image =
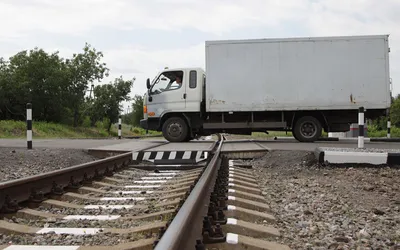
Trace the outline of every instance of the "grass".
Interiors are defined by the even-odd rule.
[[[97,124],[96,127],[77,127],[75,128],[71,126],[61,124],[33,121],[32,129],[33,133],[33,138],[103,138],[118,137],[118,124],[113,124],[110,133],[108,133],[106,128],[101,124]],[[0,138],[26,138],[26,123],[22,121],[0,120]],[[141,136],[146,135],[146,131],[144,129],[125,124],[122,124],[122,137],[137,136]],[[153,131],[149,131],[149,135],[159,135],[160,133]]]
[[[118,137],[118,124],[113,124],[110,133],[108,133],[104,125],[99,123],[94,127],[79,127],[75,128],[71,126],[61,124],[33,121],[33,138],[101,138]],[[22,121],[0,120],[0,138],[26,138],[26,123]],[[142,136],[146,135],[146,131],[140,127],[136,127],[126,124],[122,124],[122,137],[138,136]],[[246,136],[246,138],[263,138],[286,137],[292,137],[291,131],[290,133],[272,131],[267,134],[258,132],[254,133],[250,136]],[[387,131],[385,130],[379,130],[373,126],[368,127],[367,137],[375,138],[378,137],[386,137]],[[391,127],[391,137],[396,138],[400,138],[400,128],[396,127]],[[149,131],[149,135],[161,135],[161,133],[156,131]],[[323,137],[328,137],[327,133],[323,132]]]

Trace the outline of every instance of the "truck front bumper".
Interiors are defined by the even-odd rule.
[[[159,130],[159,119],[141,119],[140,121],[140,125],[143,129],[150,130],[155,130],[155,131]]]
[[[141,119],[140,122],[140,126],[144,129],[148,129],[148,120],[146,119]]]

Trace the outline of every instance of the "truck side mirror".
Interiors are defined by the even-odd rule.
[[[150,80],[148,77],[146,83],[147,85],[147,89],[150,89],[151,85],[150,84]]]

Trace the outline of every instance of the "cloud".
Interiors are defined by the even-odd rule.
[[[204,44],[203,43],[189,47],[165,50],[150,50],[139,47],[128,47],[107,51],[104,55],[104,59],[111,70],[110,76],[107,80],[112,79],[121,75],[126,79],[135,77],[136,81],[132,90],[133,94],[142,94],[146,91],[145,82],[147,78],[153,79],[159,71],[163,70],[166,67],[170,68],[189,67],[205,67],[205,61]]]
[[[400,93],[400,47],[400,32],[397,27],[400,22],[400,2],[396,0],[377,1],[373,0],[252,0],[245,1],[235,0],[221,0],[217,1],[205,0],[154,0],[150,1],[128,0],[2,0],[0,4],[0,19],[2,35],[0,37],[0,53],[8,54],[19,49],[29,49],[36,46],[52,49],[57,48],[62,52],[69,54],[79,51],[88,40],[98,49],[104,52],[105,56],[104,60],[111,69],[112,77],[122,75],[128,79],[136,75],[137,80],[133,92],[141,94],[145,91],[144,84],[145,78],[154,77],[155,73],[165,67],[196,66],[204,67],[204,41],[210,39],[261,38],[303,36],[362,35],[373,34],[390,34],[390,63],[395,93]],[[108,44],[104,44],[104,36],[109,34]],[[82,44],[78,49],[76,44]],[[42,40],[38,40],[39,35]]]

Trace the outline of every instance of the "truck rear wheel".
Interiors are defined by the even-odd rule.
[[[178,117],[172,117],[167,119],[163,125],[162,130],[164,138],[171,142],[182,142],[187,140],[188,136],[188,127],[186,123],[182,118]]]
[[[321,135],[322,131],[322,127],[320,122],[315,118],[311,116],[304,116],[306,117],[301,117],[296,123],[293,130],[293,134],[296,139],[301,142],[313,142],[317,140]]]

